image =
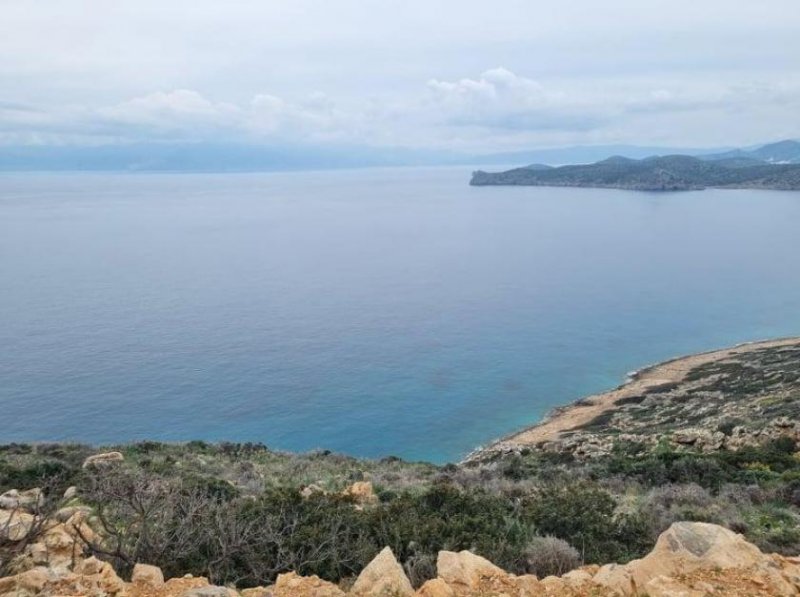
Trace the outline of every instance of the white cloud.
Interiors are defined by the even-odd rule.
[[[473,151],[568,144],[617,142],[685,144],[729,144],[757,142],[779,135],[797,136],[800,130],[788,127],[800,106],[800,79],[782,78],[776,81],[738,82],[735,86],[702,81],[689,85],[680,81],[538,81],[498,66],[475,77],[451,80],[432,79],[414,95],[387,99],[378,97],[346,101],[318,92],[294,98],[263,92],[237,102],[218,100],[192,89],[153,92],[107,106],[64,105],[55,110],[0,100],[0,143],[91,143],[146,141],[189,141],[321,144],[361,144],[458,149]],[[689,129],[703,132],[707,140],[698,142],[679,133]]]

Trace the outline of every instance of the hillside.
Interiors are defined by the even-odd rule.
[[[642,370],[625,386],[560,409],[544,423],[480,450],[462,463],[439,466],[396,459],[362,460],[324,452],[288,455],[257,444],[165,444],[150,442],[101,448],[66,444],[0,446],[0,578],[0,595],[76,594],[178,597],[320,595],[330,597],[417,593],[418,597],[484,595],[607,595],[648,591],[649,596],[682,594],[791,595],[800,590],[800,570],[792,557],[800,553],[800,340],[789,339],[738,347],[674,360]],[[394,593],[382,593],[385,578]]]
[[[503,185],[613,188],[646,191],[667,191],[698,190],[708,188],[743,188],[789,190],[800,190],[800,164],[773,164],[745,155],[725,155],[716,160],[681,155],[653,157],[637,160],[616,156],[593,164],[563,166],[549,169],[524,167],[496,173],[475,171],[469,184],[476,186]]]

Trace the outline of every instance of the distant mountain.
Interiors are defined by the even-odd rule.
[[[471,158],[471,163],[485,165],[505,165],[529,163],[535,163],[553,165],[578,164],[590,164],[607,158],[611,156],[619,156],[634,159],[640,159],[656,155],[667,155],[682,154],[691,155],[720,154],[727,150],[719,149],[705,149],[672,147],[623,145],[598,145],[594,146],[577,146],[519,151],[476,155]]]
[[[504,185],[557,186],[612,188],[652,191],[670,191],[703,189],[708,187],[721,188],[755,188],[789,190],[800,190],[800,164],[774,164],[741,155],[730,155],[725,158],[723,153],[718,159],[705,159],[684,155],[674,155],[636,160],[617,155],[590,165],[575,165],[546,169],[524,167],[497,173],[474,171],[470,184],[475,186]]]
[[[226,172],[276,171],[395,166],[426,166],[489,165],[533,164],[529,168],[542,169],[565,164],[589,164],[615,156],[631,159],[640,159],[655,155],[686,154],[714,161],[725,160],[728,167],[754,165],[753,161],[773,163],[800,163],[800,142],[784,141],[761,147],[731,150],[716,149],[710,150],[627,145],[580,146],[486,154],[471,154],[463,152],[396,147],[382,147],[355,145],[327,145],[235,143],[231,142],[123,143],[94,146],[44,145],[0,146],[0,171],[145,171]]]
[[[800,142],[793,140],[787,140],[769,144],[753,149],[739,149],[727,152],[706,155],[702,156],[703,159],[712,160],[737,159],[748,159],[777,164],[800,164]]]

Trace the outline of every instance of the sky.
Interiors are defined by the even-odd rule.
[[[131,143],[248,143],[270,145],[397,147],[465,152],[489,152],[573,145],[628,144],[691,147],[744,146],[800,136],[800,0],[547,0],[253,0],[110,0],[0,0],[0,146],[90,146]]]

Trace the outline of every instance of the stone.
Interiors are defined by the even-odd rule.
[[[45,593],[44,589],[52,578],[49,572],[46,568],[37,567],[10,577],[0,578],[0,595],[41,595]]]
[[[74,486],[69,486],[65,491],[63,497],[64,500],[67,501],[74,499],[77,495],[77,488]]]
[[[119,462],[124,461],[124,457],[122,453],[114,450],[113,452],[101,453],[90,456],[86,458],[81,467],[85,469],[92,467],[101,467],[110,465]]]
[[[360,597],[408,597],[415,593],[402,567],[397,561],[390,547],[385,547],[368,565],[359,575],[351,589],[351,594]]]
[[[354,483],[342,492],[343,496],[352,498],[358,506],[363,507],[375,505],[379,503],[379,498],[375,493],[372,483],[368,481],[359,481]]]
[[[726,570],[733,569],[746,570],[749,577],[769,586],[774,595],[797,595],[793,584],[781,572],[781,568],[773,557],[764,554],[755,546],[749,543],[740,535],[717,525],[695,522],[677,522],[660,536],[653,550],[641,560],[635,560],[623,566],[612,564],[601,567],[593,579],[594,582],[616,591],[623,595],[636,595],[646,591],[649,582],[660,576],[671,578],[698,570]]]
[[[137,563],[134,567],[131,579],[131,582],[135,584],[147,586],[153,588],[158,588],[164,586],[164,578],[162,570],[156,566],[141,563]]]
[[[270,586],[266,587],[261,586],[240,590],[241,597],[273,597],[274,586]]]
[[[419,597],[455,597],[455,592],[442,578],[436,578],[425,582],[415,594]]]
[[[76,514],[80,512],[84,513],[87,517],[91,513],[91,509],[87,506],[66,506],[68,507],[61,508],[55,513],[54,518],[59,522],[66,522],[72,518]]]
[[[17,510],[0,510],[0,540],[19,541],[25,539],[33,527],[35,520],[33,515]]]
[[[586,571],[578,569],[562,575],[562,579],[570,586],[578,587],[592,582],[593,575]]]
[[[192,588],[184,592],[180,597],[238,597],[238,593],[235,591],[226,587],[213,585],[209,586]]]
[[[305,487],[300,491],[300,495],[305,499],[307,499],[316,494],[323,494],[326,492],[322,488],[315,484],[312,484]]]
[[[645,587],[646,594],[650,597],[705,597],[712,593],[702,590],[695,590],[687,586],[675,579],[663,576],[658,576],[649,581]]]
[[[437,575],[450,585],[462,585],[473,588],[478,587],[483,579],[495,577],[507,576],[504,571],[487,560],[466,550],[460,552],[440,551],[437,558]]]
[[[274,586],[273,597],[344,597],[345,593],[334,584],[323,580],[316,576],[302,577],[292,572],[279,575]]]
[[[30,490],[21,491],[14,489],[9,490],[0,495],[0,508],[8,510],[22,509],[28,511],[38,510],[44,503],[44,495],[40,488],[28,489]]]

